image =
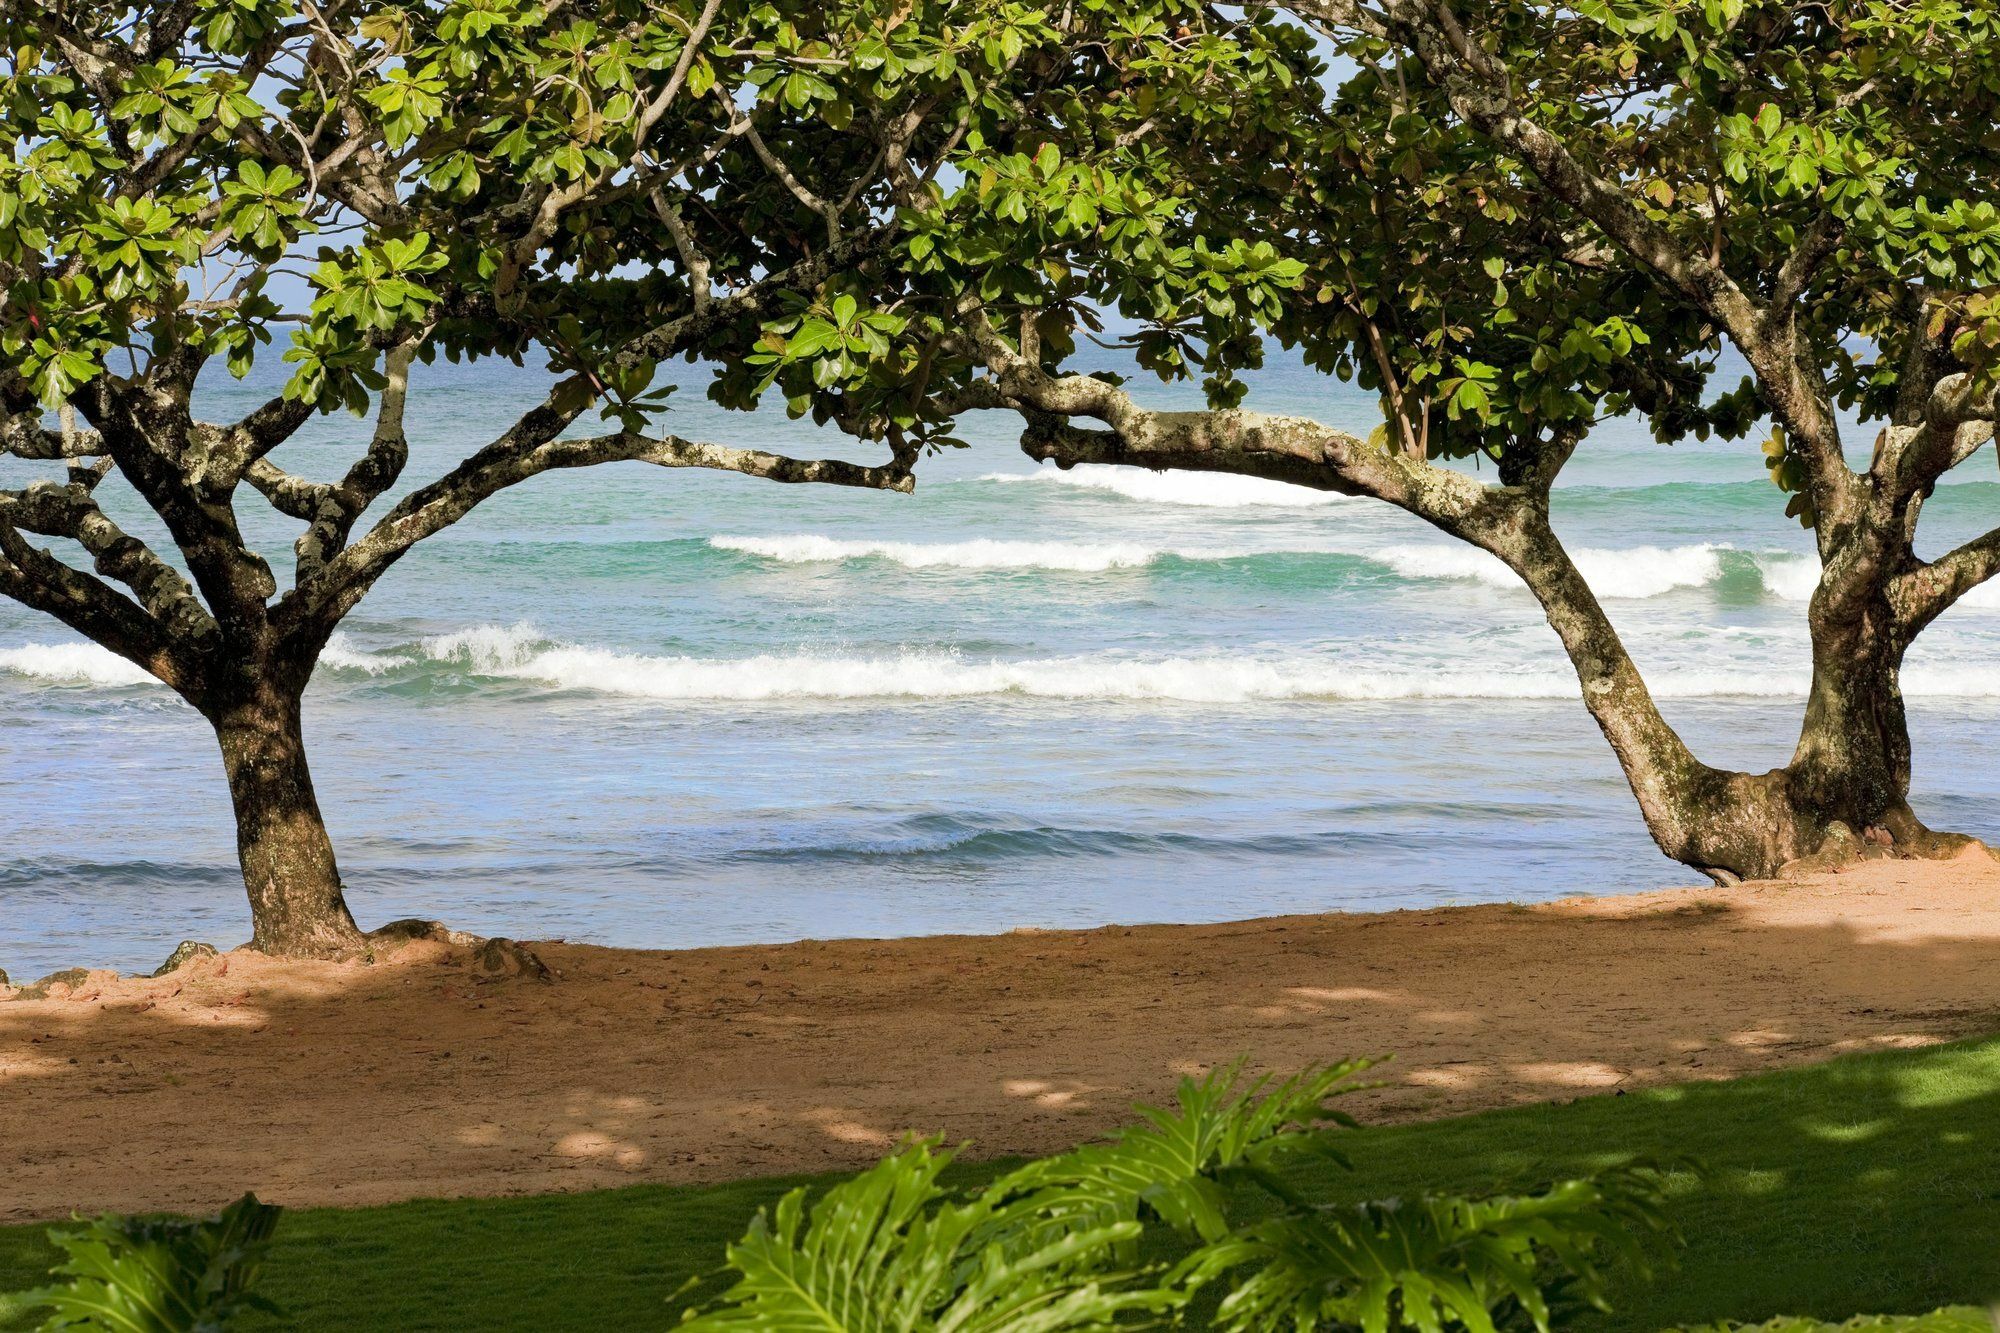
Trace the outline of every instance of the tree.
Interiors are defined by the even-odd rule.
[[[1177,94],[1130,65],[1116,89],[1137,124],[1123,136],[1064,141],[1081,155],[1054,189],[1004,162],[987,167],[982,190],[927,257],[969,369],[956,401],[1023,413],[1025,451],[1059,465],[1118,464],[1235,472],[1387,501],[1504,560],[1538,597],[1664,851],[1724,882],[1892,846],[1899,854],[1949,855],[1971,840],[1929,830],[1908,804],[1911,754],[1898,671],[1911,640],[2000,565],[2000,528],[1929,562],[1916,556],[1918,517],[1935,484],[1993,437],[2000,312],[2000,15],[1979,0],[1842,0],[1806,7],[1776,0],[1591,0],[1557,8],[1504,0],[1294,0],[1231,18],[1204,13],[1167,32],[1178,50],[1213,49],[1222,77]],[[1798,746],[1785,767],[1757,775],[1704,765],[1670,725],[1550,523],[1550,485],[1596,420],[1627,411],[1643,415],[1661,440],[1770,431],[1764,452],[1788,514],[1813,530],[1823,568],[1809,610],[1813,673]],[[1386,425],[1365,440],[1312,421],[1242,412],[1244,370],[1273,337],[1317,367],[1379,391]],[[1165,378],[1204,374],[1210,411],[1148,411],[1111,374],[1078,372],[1074,332],[1105,305],[1140,324],[1128,346]],[[1138,189],[1170,202],[1160,244],[1135,247],[1083,208]],[[1857,468],[1844,456],[1840,412],[1881,423],[1871,462]],[[1734,386],[1718,382],[1723,350],[1740,352],[1752,374]],[[1207,278],[1248,267],[1271,280],[1247,292]],[[1494,481],[1443,464],[1487,459]]]
[[[905,208],[929,208],[959,186],[954,163],[1013,119],[1065,68],[1094,64],[1097,34],[1026,4],[838,0],[802,13],[744,0],[610,0],[581,9],[533,0],[145,0],[8,0],[0,8],[0,456],[66,466],[66,474],[0,492],[0,591],[55,618],[166,682],[214,726],[233,798],[257,948],[290,956],[337,953],[360,944],[308,770],[300,711],[314,663],[340,621],[409,550],[502,490],[549,470],[620,461],[732,471],[779,481],[908,490],[923,450],[949,444],[948,421],[926,397],[928,351],[881,289]],[[450,471],[389,501],[409,458],[405,404],[411,377],[465,358],[543,361],[552,384],[542,402]],[[656,369],[675,356],[716,362],[711,397],[747,409],[777,384],[792,403],[886,450],[872,466],[725,448],[648,429],[666,406]],[[373,413],[373,439],[342,477],[319,481],[285,471],[271,455],[316,412]],[[280,394],[235,422],[200,421],[190,405],[198,375],[218,360],[238,376],[278,349],[293,371]],[[301,524],[286,581],[240,536],[236,504],[253,495]],[[163,552],[118,525],[100,502],[105,486],[127,486],[158,518],[173,545]]]

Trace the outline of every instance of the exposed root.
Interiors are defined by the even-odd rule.
[[[154,978],[164,977],[192,963],[217,956],[218,951],[213,945],[193,940],[183,940],[173,951],[165,962],[150,975]]]
[[[518,941],[504,937],[483,937],[452,929],[439,921],[411,918],[392,922],[367,934],[370,944],[397,946],[420,941],[440,943],[456,949],[470,949],[473,966],[490,979],[524,975],[543,982],[552,982],[557,976],[532,948]],[[365,955],[372,957],[372,946]]]
[[[482,938],[465,932],[453,930],[440,921],[417,918],[406,918],[393,921],[366,933],[366,939],[373,943],[398,944],[419,941],[431,941],[459,947],[471,947],[482,943]]]
[[[116,974],[78,967],[57,971],[19,988],[11,988],[6,998],[23,1001],[65,997],[92,983],[116,980]],[[0,987],[5,987],[5,975],[0,973]]]
[[[1832,821],[1817,851],[1785,863],[1778,871],[1778,879],[1793,879],[1837,871],[1866,860],[1942,861],[1967,856],[1988,856],[2000,861],[2000,853],[1968,835],[1929,830],[1907,809],[1886,813],[1880,822],[1856,832],[1844,822]]]
[[[475,965],[490,976],[528,976],[545,983],[555,981],[555,974],[533,949],[517,941],[503,937],[492,937],[484,941],[478,948],[474,956]]]

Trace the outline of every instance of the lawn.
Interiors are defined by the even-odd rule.
[[[1347,1139],[1357,1169],[1306,1181],[1325,1197],[1368,1197],[1547,1180],[1627,1159],[1694,1157],[1707,1171],[1673,1177],[1674,1215],[1688,1242],[1677,1268],[1649,1282],[1629,1275],[1614,1293],[1616,1313],[1592,1322],[1602,1329],[1652,1329],[1728,1318],[1759,1320],[1785,1312],[1840,1319],[1860,1312],[1907,1313],[2000,1297],[2000,1037],[1914,1051],[1857,1057],[1756,1077],[1364,1131]],[[757,1180],[703,1188],[644,1187],[569,1196],[413,1203],[372,1209],[299,1211],[284,1221],[263,1289],[294,1315],[291,1327],[349,1330],[611,1330],[670,1326],[675,1292],[690,1276],[712,1270],[751,1212],[797,1181]],[[0,1291],[35,1284],[53,1256],[39,1227],[0,1229]]]

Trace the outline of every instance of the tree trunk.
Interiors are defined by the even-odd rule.
[[[1479,534],[1482,544],[1513,567],[1535,593],[1577,673],[1585,703],[1616,754],[1652,837],[1667,855],[1722,882],[1769,876],[1801,854],[1798,823],[1786,795],[1786,773],[1751,774],[1715,769],[1701,762],[1665,719],[1602,606],[1549,524],[1545,497],[1519,505],[1509,526]]]
[[[1881,561],[1845,561],[1816,593],[1810,615],[1814,673],[1800,740],[1789,765],[1760,774],[1715,769],[1699,761],[1663,717],[1603,609],[1548,524],[1545,506],[1530,503],[1517,510],[1510,525],[1476,534],[1481,543],[1516,569],[1541,601],[1577,672],[1585,702],[1615,751],[1653,837],[1664,853],[1723,882],[1776,876],[1791,865],[1830,866],[1865,855],[1943,856],[1962,850],[1973,840],[1926,829],[1908,805],[1911,749],[1898,676],[1906,643],[1889,604]]]
[[[359,947],[364,939],[346,905],[333,848],[317,803],[304,749],[300,701],[296,694],[264,691],[214,717],[235,810],[240,863],[253,914],[253,947],[261,952],[288,957],[328,957]]]
[[[1907,643],[1882,579],[1849,573],[1825,581],[1815,595],[1809,618],[1813,647],[1813,678],[1798,746],[1787,771],[1789,800],[1821,844],[1802,854],[1827,863],[1876,848],[1917,856],[1951,855],[1973,843],[1968,837],[1928,830],[1908,805],[1912,750],[1899,675]]]
[[[1851,826],[1856,832],[1880,824],[1887,814],[1905,805],[1910,774],[1910,745],[1899,677],[1903,650],[1886,590],[1855,573],[1824,577],[1814,596],[1809,615],[1814,671],[1800,738],[1791,766],[1794,799],[1805,807]]]

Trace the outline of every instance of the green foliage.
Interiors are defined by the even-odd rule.
[[[1186,374],[1195,341],[1236,344],[1256,320],[1275,320],[1306,265],[1265,242],[1189,229],[1184,184],[1154,149],[1169,122],[1229,137],[1314,69],[1304,35],[1257,17],[1220,24],[1191,0],[1059,6],[1008,0],[842,0],[808,8],[726,0],[709,15],[694,0],[607,0],[584,11],[527,0],[361,0],[329,10],[285,0],[207,0],[168,8],[7,6],[0,28],[0,376],[55,404],[110,368],[172,348],[247,369],[281,324],[292,398],[326,410],[366,408],[383,346],[416,337],[425,357],[525,356],[540,346],[569,398],[604,399],[620,424],[640,427],[663,407],[628,372],[650,356],[629,344],[700,303],[813,258],[840,235],[854,255],[777,307],[717,322],[671,349],[717,362],[716,399],[747,408],[774,384],[795,408],[863,436],[948,446],[950,410],[936,400],[971,369],[947,347],[968,290],[997,303],[997,319],[1038,318],[1052,352],[1107,303],[1154,321],[1142,353],[1162,373]],[[315,295],[305,311],[280,310],[265,294],[278,270],[309,275]]]
[[[1991,1310],[1965,1306],[1940,1309],[1926,1314],[1901,1316],[1862,1316],[1840,1322],[1786,1317],[1755,1324],[1722,1323],[1688,1330],[1684,1333],[1993,1333],[1997,1320]]]
[[[1162,378],[1201,378],[1213,404],[1233,407],[1272,338],[1380,394],[1390,437],[1437,455],[1515,462],[1613,412],[1640,411],[1663,439],[1746,434],[1771,408],[1768,386],[1721,375],[1725,333],[1645,264],[1551,200],[1543,182],[1471,128],[1406,44],[1324,19],[1320,39],[1284,7],[1221,11],[1178,0],[1052,5],[1009,0],[843,0],[807,9],[725,0],[705,27],[692,0],[611,0],[584,13],[527,0],[361,1],[328,17],[283,0],[200,4],[181,44],[152,52],[146,23],[91,9],[92,35],[134,54],[85,79],[34,6],[0,17],[0,356],[45,402],[61,400],[129,351],[179,345],[224,354],[241,374],[284,318],[293,397],[326,409],[366,406],[382,345],[417,336],[425,358],[549,354],[548,369],[623,425],[642,426],[663,408],[629,372],[662,354],[627,348],[713,291],[734,291],[847,243],[826,274],[672,348],[716,363],[715,400],[747,409],[774,388],[797,413],[906,448],[950,446],[955,392],[981,370],[958,340],[970,302],[1049,369],[1070,365],[1115,315],[1121,344]],[[1827,241],[1787,310],[1832,401],[1877,416],[1894,404],[1912,338],[1937,337],[1977,376],[2000,365],[2000,20],[1983,0],[1843,0],[1805,15],[1775,0],[1591,0],[1565,9],[1483,0],[1454,10],[1509,71],[1523,110],[1679,244],[1762,296],[1809,237]],[[283,313],[264,297],[266,274],[285,265],[313,274],[310,309]],[[342,79],[304,73],[327,22],[339,40]]]
[[[1372,1333],[1404,1325],[1430,1333],[1447,1328],[1492,1330],[1496,1311],[1519,1312],[1541,1330],[1553,1324],[1549,1288],[1604,1309],[1605,1262],[1617,1258],[1644,1270],[1644,1254],[1635,1234],[1659,1227],[1662,1199],[1653,1172],[1626,1169],[1562,1183],[1538,1194],[1518,1197],[1429,1198],[1294,1212],[1250,1226],[1196,1256],[1196,1276],[1248,1272],[1222,1299],[1217,1326],[1228,1330],[1357,1327]],[[1551,1270],[1564,1276],[1560,1285],[1549,1282]]]
[[[54,1229],[50,1236],[67,1257],[53,1273],[70,1281],[25,1295],[26,1306],[49,1311],[41,1333],[85,1329],[106,1333],[216,1333],[250,1310],[275,1312],[275,1308],[252,1291],[282,1209],[246,1196],[206,1221],[103,1216],[74,1230]]]
[[[1328,1129],[1354,1123],[1326,1103],[1369,1066],[1364,1060],[1307,1072],[1286,1081],[1245,1080],[1237,1068],[1182,1082],[1172,1108],[1141,1108],[1142,1122],[1101,1143],[1031,1163],[973,1189],[951,1189],[939,1177],[951,1157],[930,1141],[913,1144],[811,1203],[804,1189],[789,1192],[726,1252],[734,1284],[683,1324],[690,1328],[1109,1330],[1143,1314],[1182,1323],[1206,1292],[1217,1292],[1216,1326],[1227,1329],[1491,1330],[1517,1318],[1546,1332],[1553,1322],[1552,1292],[1602,1305],[1603,1263],[1614,1258],[1645,1268],[1637,1235],[1664,1229],[1656,1175],[1628,1167],[1531,1195],[1328,1204],[1303,1200],[1283,1183],[1282,1165],[1305,1154],[1344,1165],[1326,1141]],[[1231,1205],[1251,1186],[1265,1193],[1267,1213],[1246,1219]],[[1185,1252],[1177,1262],[1150,1256],[1144,1239]]]

